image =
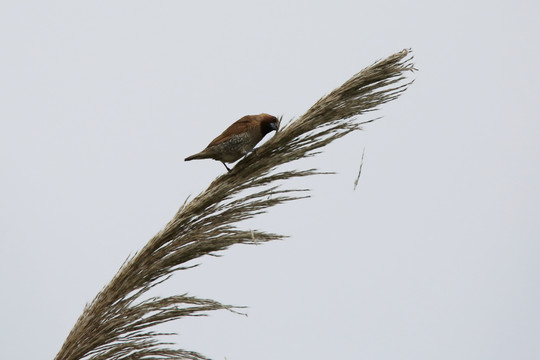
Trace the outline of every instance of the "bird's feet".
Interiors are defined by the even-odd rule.
[[[243,158],[244,159],[249,155],[252,153],[255,155],[257,155],[257,152],[258,148],[254,148],[252,149],[247,152],[246,153]]]
[[[224,165],[228,172],[231,172],[231,169],[224,163],[226,162],[222,162],[223,166]]]

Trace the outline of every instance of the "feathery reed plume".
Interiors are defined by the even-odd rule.
[[[366,68],[316,103],[303,115],[282,128],[253,154],[240,161],[230,172],[216,178],[208,188],[188,203],[183,204],[170,222],[137,253],[126,261],[108,285],[103,288],[92,302],[86,306],[57,355],[55,360],[156,359],[207,359],[198,353],[169,348],[170,344],[159,341],[157,336],[162,334],[150,331],[153,326],[186,316],[203,315],[212,310],[225,309],[235,312],[235,307],[210,300],[180,295],[142,300],[141,296],[154,286],[166,280],[177,270],[186,269],[184,264],[190,260],[225,249],[231,245],[240,243],[251,244],[283,238],[282,235],[260,231],[249,231],[238,228],[235,224],[262,213],[274,205],[306,197],[300,190],[283,189],[276,183],[284,180],[318,174],[316,169],[277,171],[277,167],[289,162],[317,154],[321,148],[355,130],[361,130],[361,125],[372,121],[358,122],[355,116],[374,110],[380,105],[398,98],[412,82],[402,83],[406,79],[405,72],[414,70],[409,50],[403,50]]]

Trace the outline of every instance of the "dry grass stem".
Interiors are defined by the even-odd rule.
[[[353,191],[355,190],[358,184],[361,175],[364,159],[365,149],[364,147],[361,157],[361,161],[357,177],[354,183],[354,186]]]
[[[186,268],[186,262],[225,249],[234,244],[255,244],[284,238],[278,234],[255,230],[242,230],[237,226],[238,222],[254,217],[275,205],[307,197],[307,193],[300,190],[283,189],[278,183],[288,179],[320,174],[316,169],[294,170],[278,170],[281,165],[319,153],[324,146],[356,130],[361,130],[361,126],[371,121],[359,122],[356,117],[400,96],[412,82],[406,82],[406,73],[414,70],[409,50],[403,50],[366,68],[316,103],[302,116],[284,126],[254,153],[239,162],[232,171],[216,178],[207,189],[190,201],[185,202],[167,225],[138,252],[127,260],[112,279],[85,308],[56,356],[55,360],[102,359],[207,359],[198,353],[173,348],[171,344],[158,341],[160,334],[150,330],[156,325],[183,317],[203,315],[213,310],[226,309],[234,312],[235,307],[208,300],[182,295],[142,300],[141,296],[151,288],[164,281],[176,271]]]

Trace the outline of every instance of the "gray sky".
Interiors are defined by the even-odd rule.
[[[189,4],[179,1],[128,1],[14,1],[0,5],[0,94],[1,98],[0,167],[0,267],[3,283],[0,299],[0,347],[4,359],[52,359],[85,305],[109,281],[126,257],[144,245],[171,217],[187,196],[196,194],[225,169],[216,161],[183,162],[184,157],[204,148],[223,129],[243,115],[264,112],[299,117],[313,103],[368,64],[411,46],[418,69],[414,85],[398,100],[367,117],[385,117],[326,149],[323,155],[303,164],[339,174],[302,180],[301,185],[313,188],[313,198],[279,207],[245,226],[291,235],[289,240],[258,246],[235,246],[218,258],[203,258],[199,267],[179,274],[155,291],[160,296],[183,293],[249,307],[247,317],[222,312],[170,324],[165,329],[180,332],[175,340],[184,348],[218,359],[508,359],[540,359],[540,187],[540,76],[539,1],[410,1],[406,2],[370,1],[230,1]],[[359,185],[352,191],[363,148],[367,149]]]

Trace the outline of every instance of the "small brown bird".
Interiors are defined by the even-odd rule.
[[[278,119],[274,116],[264,113],[257,115],[247,115],[238,120],[226,129],[222,134],[217,137],[202,151],[186,158],[185,161],[208,158],[221,161],[229,172],[230,170],[225,163],[229,163],[234,162],[252,151],[256,144],[263,139],[266,134],[272,131],[277,131],[279,124]]]

